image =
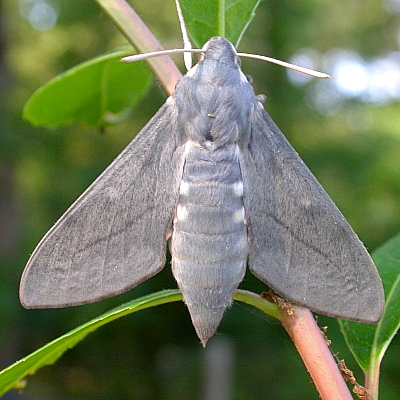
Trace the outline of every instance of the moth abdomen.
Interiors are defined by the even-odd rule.
[[[244,277],[249,249],[243,199],[243,186],[239,164],[236,154],[238,148],[234,145],[225,146],[214,153],[198,146],[189,146],[181,183],[179,199],[170,244],[172,259],[172,271],[189,309],[194,326],[203,344],[213,335],[220,322],[226,308],[232,303],[232,294]]]

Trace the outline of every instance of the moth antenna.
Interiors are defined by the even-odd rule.
[[[125,57],[120,60],[122,62],[134,62],[144,60],[153,57],[172,54],[179,54],[187,52],[190,53],[203,53],[204,51],[200,49],[172,49],[168,50],[164,50],[146,53],[138,54],[130,56]]]
[[[320,72],[316,71],[303,67],[302,67],[270,57],[260,55],[244,53],[237,53],[238,56],[258,59],[276,64],[284,67],[290,69],[294,70],[298,72],[306,74],[317,78],[331,78],[331,76],[325,73]]]
[[[175,0],[177,11],[179,21],[182,34],[182,37],[185,51],[186,50],[191,50],[192,46],[189,37],[183,15],[179,0]],[[191,69],[193,62],[192,57],[190,52],[184,52],[184,63],[187,70]]]
[[[313,77],[320,78],[331,78],[331,76],[325,73],[320,72],[286,62],[270,57],[260,55],[244,53],[237,53],[237,56],[257,59],[273,63],[295,71],[309,75]],[[129,56],[123,58],[119,61],[126,62],[134,62],[144,60],[153,57],[171,54],[190,53],[204,53],[204,50],[198,49],[187,49],[172,49],[146,53]]]

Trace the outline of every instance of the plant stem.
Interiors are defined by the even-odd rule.
[[[371,365],[369,371],[365,375],[365,388],[370,394],[370,398],[366,397],[366,400],[378,400],[379,390],[379,378],[380,366],[382,358],[380,356],[378,360],[375,363],[375,360],[372,356],[370,360],[374,360],[374,361]]]
[[[140,18],[125,0],[95,0],[100,6],[109,16],[113,21],[121,32],[139,52],[143,53],[160,50],[164,50],[162,46]],[[179,70],[173,62],[168,56],[160,56],[148,60],[150,67],[159,80],[165,91],[169,96],[174,91],[176,83],[182,76]]]
[[[327,400],[352,400],[353,398],[341,374],[325,340],[312,314],[308,309],[301,307],[293,306],[294,314],[289,316],[286,310],[281,310],[281,315],[280,319],[282,324],[293,341],[307,369],[311,376],[322,399]]]

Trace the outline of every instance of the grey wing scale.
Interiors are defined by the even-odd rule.
[[[22,304],[28,308],[61,307],[88,303],[126,291],[159,272],[163,268],[166,258],[166,237],[169,233],[178,197],[184,159],[182,143],[178,143],[176,107],[172,101],[167,102],[119,156],[67,211],[41,241],[29,260],[21,281],[20,294]]]
[[[338,209],[260,104],[256,103],[251,120],[251,136],[247,147],[240,155],[244,186],[244,201],[249,233],[250,247],[249,263],[250,269],[256,276],[289,300],[327,315],[363,322],[373,323],[378,321],[383,312],[384,298],[381,281],[374,265],[368,253]]]

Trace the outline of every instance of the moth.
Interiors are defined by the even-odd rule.
[[[248,264],[252,273],[276,292],[293,302],[330,316],[374,324],[382,317],[384,296],[380,277],[368,253],[341,213],[274,123],[257,98],[249,81],[241,70],[236,50],[228,40],[216,36],[206,43],[199,61],[178,83],[174,92],[137,136],[116,159],[65,213],[43,238],[30,258],[21,278],[20,299],[25,308],[64,307],[89,303],[127,291],[158,273],[165,266],[167,242],[172,258],[172,272],[189,310],[194,327],[203,345],[214,334],[226,309],[231,305],[233,293],[243,279]]]

